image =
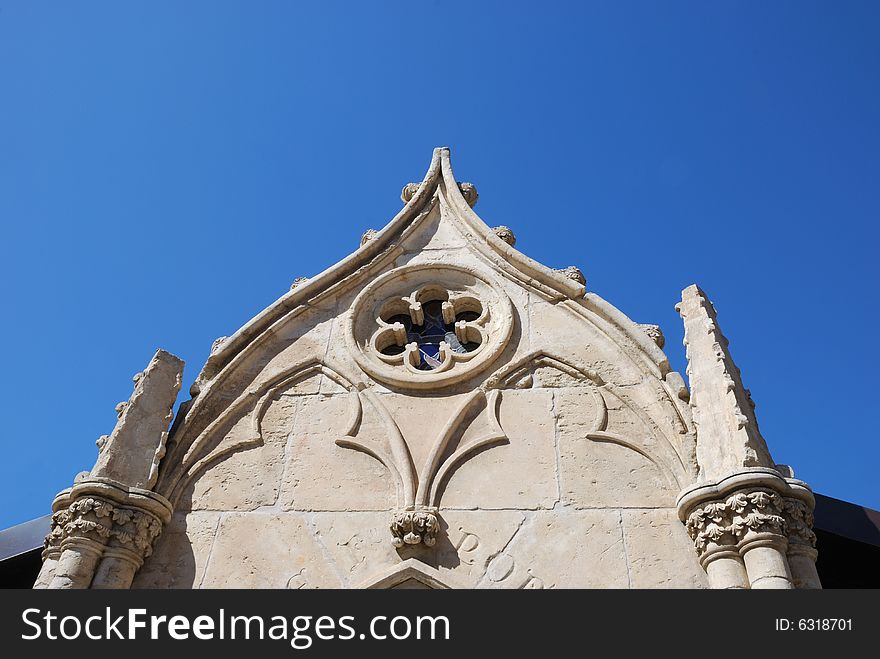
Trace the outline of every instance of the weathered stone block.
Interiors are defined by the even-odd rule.
[[[335,573],[305,516],[297,513],[255,513],[227,513],[222,518],[206,569],[202,587],[211,588],[231,587],[242,588],[328,588],[341,587],[341,580]]]

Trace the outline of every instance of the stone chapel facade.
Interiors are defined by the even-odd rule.
[[[472,210],[478,196],[473,185],[455,182],[447,148],[436,149],[424,181],[403,188],[404,207],[382,231],[366,231],[357,252],[312,279],[297,279],[290,291],[231,336],[218,339],[171,427],[171,411],[182,383],[183,362],[161,349],[136,380],[131,399],[117,407],[119,419],[111,435],[100,437],[97,464],[56,497],[36,588],[369,588],[373,587],[492,588],[818,588],[812,491],[785,466],[775,464],[760,433],[751,402],[705,294],[694,285],[685,290],[678,309],[684,321],[690,389],[669,365],[658,326],[637,324],[586,288],[579,269],[551,270],[516,251],[510,228],[489,228]]]

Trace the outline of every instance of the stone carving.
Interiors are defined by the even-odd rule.
[[[478,194],[474,184],[467,182],[458,183],[459,190],[461,191],[462,195],[470,207],[474,207],[478,199]]]
[[[35,588],[127,588],[145,559],[151,555],[153,544],[171,515],[171,506],[163,497],[147,490],[125,486],[104,479],[79,481],[74,487],[59,494],[53,503],[52,525],[44,543],[43,566],[35,584]]]
[[[45,550],[50,550],[59,546],[68,538],[76,535],[89,538],[97,542],[104,542],[113,539],[137,552],[141,559],[148,557],[152,552],[153,541],[158,537],[162,529],[162,521],[156,515],[132,508],[119,507],[104,499],[93,497],[86,497],[73,501],[67,508],[55,512],[52,516],[51,529],[44,542]]]
[[[580,284],[586,286],[586,280],[582,271],[577,266],[570,266],[556,271],[567,278]]]
[[[397,484],[399,510],[391,523],[392,543],[396,548],[421,543],[432,547],[438,530],[439,488],[456,467],[478,450],[508,440],[498,421],[498,406],[501,392],[493,391],[486,394],[478,390],[467,395],[437,436],[421,468],[415,470],[411,451],[393,418],[376,394],[368,391],[361,392],[380,415],[391,447],[390,456],[374,445],[365,443],[357,438],[355,429],[345,437],[336,440],[337,445],[362,451],[381,462],[392,474]],[[484,402],[488,431],[459,446],[451,447],[449,442],[459,431],[470,412]]]
[[[791,477],[791,468],[777,469],[758,427],[753,402],[728,349],[728,342],[719,328],[715,309],[697,285],[683,290],[681,303],[676,307],[683,319],[691,389],[690,403],[697,435],[697,459],[705,483],[686,489],[679,497],[679,514],[694,542],[713,588],[820,588],[815,566],[816,550],[803,539],[811,536],[804,509],[811,510],[815,502],[807,485]]]
[[[384,569],[357,585],[360,589],[387,589],[410,588],[445,589],[465,587],[447,574],[443,574],[436,568],[414,558],[408,558],[399,564]]]
[[[471,208],[475,205],[478,199],[478,194],[474,184],[467,182],[458,182],[457,186],[463,197]],[[419,183],[409,183],[403,187],[401,194],[401,200],[405,203],[409,203],[418,191],[421,186]]]
[[[709,502],[693,511],[687,518],[686,527],[698,553],[703,554],[710,543],[719,544],[735,544],[745,537],[748,532],[761,533],[765,532],[783,534],[786,525],[782,516],[783,508],[783,501],[781,496],[772,491],[758,490],[751,492],[737,492],[726,500]],[[722,539],[729,539],[731,543],[723,543]]]
[[[512,332],[513,314],[511,302],[500,286],[472,268],[450,266],[443,264],[420,264],[391,270],[367,286],[356,298],[349,313],[347,343],[358,365],[367,373],[378,380],[403,387],[422,389],[433,389],[455,383],[485,367],[504,349]]]
[[[159,349],[144,372],[134,378],[135,387],[130,400],[117,406],[118,422],[110,435],[103,442],[97,462],[91,471],[91,478],[107,478],[132,486],[149,489],[155,484],[158,472],[158,462],[164,454],[168,427],[173,416],[172,409],[182,382],[183,361],[168,353]]]
[[[697,432],[697,457],[706,479],[721,478],[744,467],[775,466],[760,432],[752,404],[728,349],[728,342],[719,329],[715,310],[703,292],[696,285],[683,290],[681,303],[676,307],[684,321],[686,350],[691,391],[690,403]]]
[[[403,298],[395,297],[384,304],[377,320],[379,326],[370,341],[380,359],[388,363],[401,364],[412,372],[425,371],[440,372],[452,367],[456,360],[462,361],[470,359],[483,343],[488,315],[479,299],[471,295],[447,291],[434,285],[427,285]]]
[[[322,376],[350,393],[350,410],[348,420],[348,434],[356,434],[360,425],[362,410],[360,396],[354,383],[340,373],[338,368],[322,360],[310,359],[289,366],[258,386],[250,388],[232,402],[195,438],[187,457],[171,467],[164,473],[160,484],[172,502],[176,502],[186,488],[201,471],[227,454],[259,445],[262,441],[262,420],[270,402],[277,392],[314,376]],[[234,435],[204,452],[203,447],[209,443],[215,432],[233,419],[243,415],[249,415],[249,420],[245,427],[249,431]]]
[[[392,533],[392,545],[396,548],[402,548],[405,544],[412,545],[417,545],[421,543],[429,547],[435,544],[439,526],[435,511],[430,510],[418,510],[414,511],[405,511],[396,513],[390,525],[390,529]]]
[[[775,470],[767,468],[752,468],[729,476],[715,483],[697,485],[685,490],[679,500],[679,514],[713,586],[717,588],[820,588],[815,569],[814,535],[811,528],[814,500],[808,488],[801,481],[784,477]]]
[[[418,191],[420,184],[412,182],[407,184],[402,188],[401,195],[401,200],[405,203],[409,203]]]
[[[118,421],[111,434],[98,439],[99,454],[92,471],[78,476],[73,487],[60,493],[53,504],[52,526],[45,543],[43,566],[34,587],[47,588],[127,588],[146,557],[150,555],[153,542],[171,515],[171,503],[150,490],[156,484],[160,462],[165,454],[171,411],[182,382],[183,361],[159,349],[144,371],[133,376],[134,390],[129,400],[117,406]]]
[[[516,245],[516,238],[514,232],[507,226],[502,225],[493,228],[493,231],[497,237],[512,247]]]
[[[360,245],[363,246],[369,241],[374,239],[378,233],[378,231],[374,229],[370,228],[365,231],[362,235],[360,241]]]
[[[653,324],[641,324],[640,326],[648,337],[661,349],[665,346],[665,338],[659,325]]]
[[[689,480],[687,469],[681,456],[673,445],[659,432],[656,437],[642,438],[626,436],[610,431],[608,427],[608,414],[609,404],[605,397],[611,400],[614,407],[624,406],[643,418],[646,425],[652,425],[622,391],[604,380],[595,370],[573,364],[559,354],[544,349],[529,354],[507,365],[488,378],[485,385],[486,390],[499,389],[528,389],[537,385],[536,380],[541,377],[547,378],[548,383],[543,385],[577,387],[586,389],[593,401],[594,417],[584,420],[584,437],[592,441],[616,444],[632,449],[651,461],[662,474],[669,487],[676,491]],[[555,372],[553,376],[546,375],[547,371]]]
[[[812,529],[813,523],[813,512],[804,501],[792,498],[785,498],[784,503],[785,526],[789,543],[804,545],[812,548],[816,547],[816,536]]]
[[[300,276],[301,277],[296,277],[293,281],[289,290],[293,290],[300,286],[309,280],[309,278]],[[363,245],[366,241],[362,238],[361,244]]]

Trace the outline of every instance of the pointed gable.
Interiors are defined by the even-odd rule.
[[[381,230],[367,230],[354,253],[316,276],[302,281],[230,337],[217,343],[174,423],[156,488],[174,504],[178,529],[190,518],[224,533],[226,514],[242,515],[235,529],[253,518],[254,529],[266,529],[264,513],[288,515],[317,536],[347,576],[342,585],[371,584],[379,573],[392,573],[403,559],[436,566],[455,544],[479,536],[483,551],[497,552],[510,539],[523,544],[524,556],[536,530],[546,523],[560,539],[581,523],[607,529],[647,522],[620,512],[633,507],[663,511],[649,521],[682,536],[673,513],[676,494],[695,477],[694,442],[685,386],[649,333],[587,289],[579,269],[554,270],[516,250],[513,230],[489,226],[475,213],[476,187],[455,180],[448,148],[438,148],[423,181],[403,187],[403,209]],[[531,572],[520,566],[496,581],[462,566],[452,577],[462,583],[588,585],[548,563]],[[614,537],[603,533],[589,539],[579,561],[589,562],[591,553],[617,552]],[[252,540],[222,541],[219,546],[256,555],[261,531]],[[531,521],[496,528],[499,510],[520,511]],[[213,560],[203,562],[194,578],[215,584]],[[280,586],[293,577],[281,571],[274,578]],[[625,576],[627,557],[615,569]],[[226,556],[224,570],[237,564]]]

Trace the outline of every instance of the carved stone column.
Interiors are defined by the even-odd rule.
[[[679,517],[685,524],[713,588],[788,589],[798,587],[820,587],[815,567],[814,535],[811,530],[812,494],[803,482],[783,477],[778,471],[767,468],[750,468],[726,477],[715,483],[699,484],[684,491],[678,501]]]
[[[97,567],[91,587],[96,589],[117,588],[129,588],[136,573],[147,557],[151,555],[154,540],[159,536],[163,527],[170,519],[172,511],[170,503],[155,492],[128,488],[125,496],[118,499],[119,504],[112,513],[113,527],[101,561]]]
[[[128,588],[135,574],[152,550],[152,544],[171,515],[171,506],[164,498],[153,492],[125,486],[103,479],[82,481],[55,498],[52,529],[47,537],[43,566],[35,584],[35,588],[72,589],[97,588]]]
[[[90,586],[96,565],[100,559],[109,536],[112,523],[110,517],[114,507],[104,499],[87,496],[76,498],[71,490],[69,496],[72,500],[66,511],[66,522],[63,528],[60,544],[60,552],[49,587],[55,589],[86,589]]]
[[[737,540],[729,522],[728,509],[724,501],[710,501],[704,505],[693,508],[686,516],[686,527],[700,558],[701,565],[708,575],[710,586],[714,589],[744,589],[749,587],[748,578],[744,564],[737,547]]]
[[[785,522],[782,516],[782,497],[772,490],[758,489],[747,489],[738,491],[727,499],[726,504],[732,516],[732,529],[738,539],[737,547],[743,559],[749,579],[750,587],[754,589],[790,589],[794,587],[786,556],[787,539],[784,533]]]

